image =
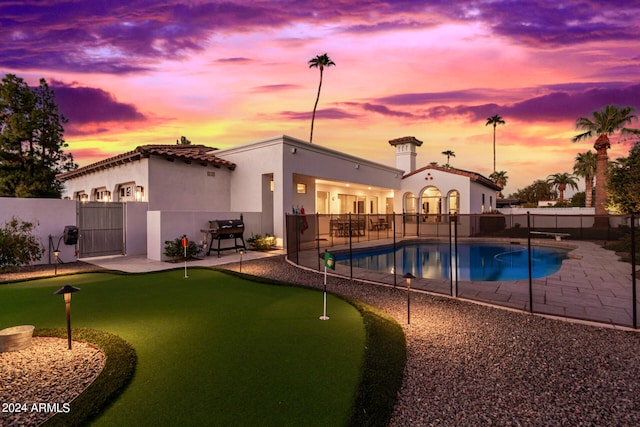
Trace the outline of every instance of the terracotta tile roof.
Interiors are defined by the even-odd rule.
[[[226,167],[231,170],[235,170],[236,164],[217,157],[212,153],[217,149],[203,145],[182,145],[175,144],[171,145],[150,145],[138,146],[134,150],[111,157],[76,169],[75,170],[57,175],[57,178],[63,181],[109,168],[118,165],[128,163],[143,158],[147,158],[152,155],[159,156],[169,159],[179,159],[185,161],[186,163],[197,162],[204,164],[210,164],[216,167]]]
[[[394,146],[407,143],[413,143],[417,146],[420,146],[424,143],[412,136],[404,136],[406,137],[402,137],[391,140],[389,142],[390,145]]]
[[[478,173],[470,171],[463,170],[451,167],[447,167],[431,165],[429,165],[404,175],[402,179],[406,178],[430,169],[458,175],[465,176],[469,178],[473,181],[495,190],[499,191],[503,189],[488,178]]]

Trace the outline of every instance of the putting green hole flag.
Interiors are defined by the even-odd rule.
[[[324,258],[325,267],[335,270],[335,259],[334,255],[327,251],[325,251]]]

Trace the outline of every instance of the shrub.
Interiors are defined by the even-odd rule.
[[[20,266],[29,264],[34,261],[40,260],[44,252],[37,238],[31,233],[37,224],[21,221],[13,216],[10,221],[6,222],[4,226],[0,231],[0,271],[10,271],[19,269]]]
[[[167,257],[174,258],[179,258],[185,256],[185,252],[182,246],[182,238],[186,236],[182,235],[184,236],[177,238],[172,241],[165,241],[165,248],[164,253]],[[193,241],[189,241],[187,246],[186,257],[188,258],[195,257],[199,253],[201,248]]]
[[[249,244],[251,248],[255,250],[264,251],[269,250],[275,248],[275,237],[266,233],[264,237],[260,235],[255,235],[251,234],[253,235],[247,239],[247,243]]]

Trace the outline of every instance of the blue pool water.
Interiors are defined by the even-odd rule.
[[[486,243],[458,243],[458,266],[457,271],[459,280],[484,281],[528,280],[528,264],[527,245]],[[409,243],[398,246],[396,252],[396,266],[398,275],[410,272],[417,277],[437,279],[450,279],[450,254],[449,243],[432,243]],[[559,248],[532,246],[532,278],[545,277],[558,271],[563,260],[568,258],[568,250]],[[353,266],[366,269],[390,273],[394,272],[393,247],[383,247],[353,253]],[[336,255],[336,263],[349,266],[349,253]],[[453,267],[455,272],[456,265],[454,256]]]

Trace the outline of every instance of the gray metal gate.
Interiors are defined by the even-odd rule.
[[[100,202],[79,203],[78,216],[79,238],[78,243],[79,257],[84,258],[111,255],[124,255],[124,241],[125,237],[124,220],[124,203],[116,202],[108,203]]]

